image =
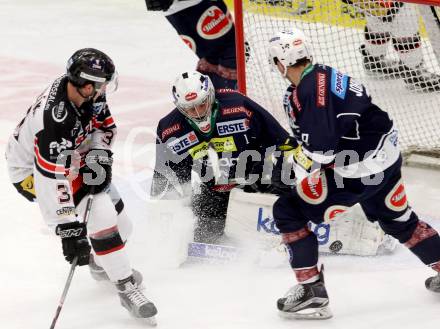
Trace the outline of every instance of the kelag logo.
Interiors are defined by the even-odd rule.
[[[310,222],[309,223],[308,225],[310,229],[317,237],[317,238],[319,245],[324,245],[328,243],[329,242],[330,234],[330,224],[322,223],[318,224],[314,224]]]
[[[260,232],[263,230],[266,233],[271,233],[277,235],[281,234],[276,226],[274,219],[268,216],[263,216],[263,209],[264,208],[260,207],[258,212],[257,231]]]
[[[275,221],[270,215],[264,215],[264,208],[260,207],[258,211],[257,227],[257,231],[259,232],[277,235],[281,234],[276,226]],[[318,224],[314,224],[310,222],[308,225],[310,229],[317,237],[319,245],[324,245],[329,242],[330,234],[330,225],[325,223]]]

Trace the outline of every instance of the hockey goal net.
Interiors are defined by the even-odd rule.
[[[409,158],[416,154],[427,154],[434,156],[440,152],[440,0],[412,0],[406,3],[380,0],[235,0],[234,6],[237,34],[239,89],[271,111],[282,123],[287,124],[282,107],[282,98],[288,82],[269,66],[267,49],[268,41],[276,32],[295,27],[303,30],[310,42],[315,62],[332,66],[362,82],[367,88],[374,102],[391,114],[400,131],[400,142],[403,153]]]

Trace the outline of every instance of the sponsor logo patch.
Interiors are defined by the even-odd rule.
[[[331,91],[338,97],[342,99],[345,99],[345,97],[347,89],[347,85],[348,77],[342,73],[334,69],[332,69],[331,86]]]
[[[193,92],[191,92],[185,95],[185,100],[187,101],[191,101],[197,98],[198,97],[197,93]]]
[[[199,141],[194,131],[192,131],[178,138],[176,138],[169,142],[167,145],[173,152],[177,153],[181,151],[185,150],[194,145],[198,143]]]
[[[327,91],[326,84],[327,86],[327,81],[326,74],[322,73],[317,73],[316,79],[317,81],[316,91],[317,95],[316,96],[316,106],[319,108],[325,108],[326,106]]]
[[[52,116],[55,122],[61,123],[62,122],[66,119],[68,113],[66,108],[64,102],[60,102],[59,104],[55,105],[52,109]]]
[[[297,109],[299,113],[301,110],[302,112],[302,108],[300,103],[298,97],[297,89],[295,89],[292,94],[292,99],[293,103]],[[325,78],[325,75],[324,76]]]
[[[216,123],[218,134],[221,136],[243,132],[249,130],[249,120],[247,119],[239,119],[241,120],[236,120],[224,122]]]
[[[327,208],[324,214],[324,220],[325,222],[329,222],[333,220],[340,214],[344,213],[348,208],[348,207],[340,205],[335,205],[328,208]]]
[[[299,196],[306,202],[310,204],[316,205],[322,203],[326,199],[328,192],[327,184],[327,180],[325,174],[321,172],[317,172],[316,174],[313,174],[302,180],[297,186],[297,191]]]
[[[178,132],[181,128],[180,122],[175,124],[167,128],[162,131],[161,138],[162,140],[168,136],[176,132]]]
[[[390,209],[394,211],[399,212],[404,211],[408,206],[407,198],[405,190],[403,183],[404,182],[400,179],[390,192],[388,194],[386,197],[385,202],[386,206]]]
[[[222,115],[226,116],[230,115],[241,114],[247,114],[245,115],[249,118],[251,118],[253,114],[253,112],[243,107],[234,107],[230,108],[223,108],[221,111]]]
[[[203,142],[196,146],[191,148],[188,152],[194,159],[200,159],[207,156],[209,146],[211,145],[217,153],[228,152],[232,152],[237,151],[237,149],[233,136],[218,138],[213,138],[208,142]]]
[[[353,92],[357,97],[362,97],[363,93],[364,94],[363,90],[363,85],[359,82],[355,80],[352,78],[350,78],[349,86],[349,90]]]
[[[72,147],[72,142],[63,138],[62,139],[61,143],[59,143],[55,141],[50,142],[49,147],[50,156],[51,155],[56,155],[62,152],[62,151]]]
[[[210,6],[201,16],[198,21],[197,26],[197,31],[200,36],[205,39],[215,39],[220,37],[224,35],[231,30],[232,26],[232,19],[222,11],[219,7],[215,6]]]
[[[194,40],[190,36],[186,35],[180,35],[180,36],[183,41],[189,48],[195,52],[196,52],[196,44]]]
[[[74,215],[75,213],[75,207],[62,207],[62,208],[57,210],[56,213],[59,216],[67,216]]]

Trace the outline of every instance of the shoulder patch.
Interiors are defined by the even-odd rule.
[[[345,99],[346,92],[347,90],[347,86],[348,76],[347,76],[340,72],[335,69],[332,69],[331,84],[331,91],[338,97],[342,99]]]
[[[63,101],[61,101],[56,105],[52,107],[52,117],[54,121],[60,123],[64,121],[66,119],[68,112]]]
[[[164,129],[161,134],[161,138],[162,140],[172,134],[181,130],[181,126],[180,123],[176,123],[171,126]]]
[[[253,112],[249,110],[242,106],[238,107],[234,107],[226,108],[221,109],[221,113],[223,116],[227,116],[232,115],[239,114],[243,113],[244,115],[245,113],[248,118],[251,118],[253,114]]]

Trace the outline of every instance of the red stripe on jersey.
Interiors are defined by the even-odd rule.
[[[102,239],[111,235],[116,232],[118,232],[118,228],[116,225],[111,227],[97,232],[92,234],[90,234],[90,237],[94,239]]]
[[[103,127],[107,127],[106,128],[110,126],[114,125],[114,121],[112,117],[111,116],[107,118],[106,118],[103,123]]]
[[[300,283],[311,279],[314,277],[318,277],[319,276],[319,272],[317,266],[314,266],[314,267],[306,269],[294,269],[297,281]]]
[[[116,251],[121,250],[123,247],[124,249],[124,244],[121,245],[108,250],[96,252],[96,254],[101,256],[104,255],[109,254]]]
[[[439,262],[432,264],[431,267],[432,269],[440,273],[440,260]]]
[[[307,226],[297,231],[288,233],[282,233],[282,242],[285,244],[287,244],[295,242],[304,238],[311,234],[311,232],[310,230]]]
[[[405,241],[405,246],[408,248],[412,248],[414,247],[421,242],[436,235],[437,235],[437,231],[430,227],[424,222],[419,220],[419,221],[416,228],[411,237],[406,243]]]
[[[38,143],[38,139],[36,137],[35,142],[34,149],[37,161],[37,164],[44,170],[54,174],[65,174],[66,170],[64,166],[59,165],[48,161],[44,159],[41,155],[39,151]]]

